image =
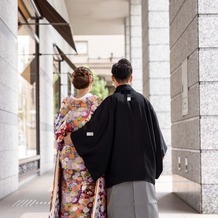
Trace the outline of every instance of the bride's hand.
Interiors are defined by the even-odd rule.
[[[72,133],[68,133],[66,137],[64,137],[65,144],[68,145],[73,145],[70,135]]]

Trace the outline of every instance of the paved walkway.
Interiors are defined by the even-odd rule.
[[[50,172],[43,175],[44,176],[37,177],[24,185],[21,186],[17,191],[0,201],[0,218],[48,218],[48,214],[50,201],[50,196],[52,181],[52,172]],[[160,212],[160,218],[218,218],[218,215],[205,215],[199,214],[191,208],[181,200],[173,194],[171,192],[172,189],[170,181],[171,177],[169,176],[162,176],[157,183],[156,187],[157,191],[159,208]]]

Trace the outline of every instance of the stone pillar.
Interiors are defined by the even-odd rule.
[[[17,1],[10,0],[8,1],[1,1],[0,4],[0,72],[0,138],[0,199],[4,197],[14,191],[18,188],[18,131],[17,127],[18,123],[17,116],[18,118],[18,91],[17,54]]]
[[[168,150],[167,155],[164,162],[164,174],[171,174],[171,129],[170,106],[170,90],[169,47],[169,0],[161,0],[157,2],[156,0],[142,0],[142,28],[143,66],[143,93],[150,101],[153,105],[159,119],[160,125],[165,139],[168,146]]]
[[[201,206],[202,204],[201,212],[206,213],[214,213],[218,214],[218,166],[217,162],[218,150],[218,34],[217,30],[218,24],[218,0],[210,0],[208,1],[198,0],[198,10],[199,18],[198,16],[199,48],[199,68],[200,100],[200,129],[201,169],[202,199]]]
[[[132,85],[135,90],[141,93],[143,93],[142,80],[142,74],[143,76],[142,67],[142,38],[141,15],[141,0],[130,0],[130,18],[129,16],[130,22],[130,61],[132,65],[133,69],[133,81]]]
[[[129,24],[130,20],[129,22],[129,18],[128,16],[125,20],[125,56],[129,61],[130,59],[130,29],[129,25],[131,24]]]
[[[69,53],[73,51],[72,50],[67,43],[61,36],[53,27],[45,25],[41,25],[40,28],[40,53],[42,54],[40,57],[40,120],[40,175],[46,172],[52,168],[54,163],[54,134],[53,125],[54,121],[53,106],[53,70],[53,55],[42,55],[45,54],[53,54],[53,45],[54,43],[60,47],[65,53]],[[61,72],[63,72],[63,75],[61,75],[61,100],[67,96],[67,73],[72,71],[64,60],[61,64]],[[61,15],[64,15],[66,20],[69,21],[68,13],[65,4],[61,1],[53,1],[53,6],[59,11]],[[45,23],[47,22],[45,19],[40,22]]]
[[[218,75],[217,71],[218,49],[218,36],[217,32],[218,20],[217,11],[218,13],[218,0],[212,0],[207,1],[201,0],[186,0],[184,1],[170,0],[170,20],[171,74],[171,91],[172,113],[172,136],[173,158],[173,170],[174,176],[173,187],[173,191],[194,208],[201,213],[218,213],[218,183],[217,179],[218,173],[217,157],[218,153],[217,135],[218,129]]]

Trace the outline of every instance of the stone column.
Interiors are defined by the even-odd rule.
[[[57,45],[66,53],[72,52],[72,48],[70,48],[66,41],[57,32],[53,27],[45,25],[41,25],[40,28],[40,53],[42,54],[40,57],[40,119],[40,174],[45,173],[53,167],[54,151],[54,134],[53,125],[54,121],[53,106],[53,69],[53,55],[42,55],[45,54],[53,54],[53,42]],[[63,75],[61,75],[61,99],[67,97],[67,73],[71,70],[64,60],[61,64],[61,72],[63,72]],[[61,1],[53,1],[53,6],[57,9],[59,9],[60,14],[65,16],[65,20],[69,21],[68,13],[65,4]],[[40,21],[43,23],[48,22],[45,20]]]
[[[143,76],[142,67],[142,38],[141,15],[141,0],[130,0],[130,18],[129,16],[130,22],[130,61],[132,65],[133,69],[133,81],[132,85],[135,90],[141,93],[143,92],[142,81],[142,74]]]
[[[198,0],[198,10],[199,18],[198,16],[199,49],[199,73],[200,103],[200,128],[201,170],[201,183],[202,199],[201,206],[202,204],[201,212],[206,213],[214,213],[218,214],[218,166],[217,162],[218,152],[218,34],[217,30],[218,26],[218,0],[207,0],[209,1]]]
[[[174,177],[173,186],[174,192],[194,208],[201,213],[218,213],[218,183],[217,179],[218,173],[217,157],[218,153],[217,135],[218,129],[218,75],[217,71],[218,49],[218,36],[217,32],[218,20],[218,0],[212,0],[207,1],[201,0],[186,0],[184,1],[170,0],[170,25],[171,69],[171,91],[172,113],[172,136],[173,158],[173,169]]]
[[[18,116],[18,87],[17,58],[17,6],[17,1],[10,0],[8,1],[1,1],[0,4],[0,72],[0,138],[0,199],[4,197],[14,191],[18,188],[18,128],[17,130],[18,122],[17,118]]]
[[[164,173],[171,174],[171,129],[170,106],[170,86],[169,53],[169,0],[161,0],[157,2],[156,0],[142,0],[142,36],[143,58],[143,93],[150,101],[153,105],[159,119],[160,125],[165,139],[168,146],[168,150],[167,155],[164,162]]]

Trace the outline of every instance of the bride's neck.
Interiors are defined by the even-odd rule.
[[[90,92],[89,86],[88,88],[82,89],[77,89],[77,92],[75,96],[77,98],[82,98],[83,97]]]

